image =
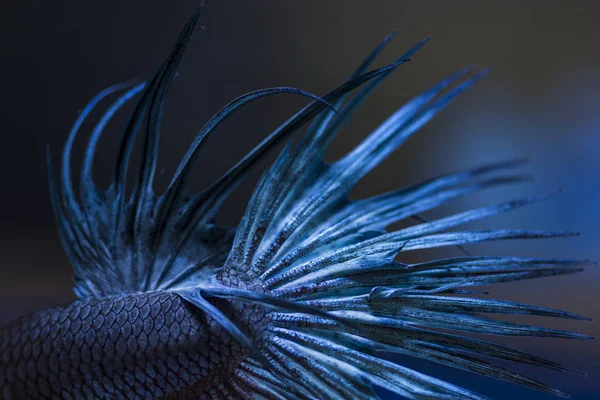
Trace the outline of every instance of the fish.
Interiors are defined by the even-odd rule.
[[[471,255],[463,246],[487,241],[568,237],[577,232],[510,229],[449,231],[457,226],[539,202],[551,194],[524,198],[459,213],[430,221],[422,213],[481,190],[523,182],[526,178],[514,171],[524,160],[496,162],[445,175],[368,198],[350,199],[350,189],[461,93],[485,76],[488,70],[466,68],[452,74],[403,105],[341,159],[326,163],[323,153],[367,97],[430,40],[428,36],[388,65],[372,69],[372,64],[397,32],[389,33],[343,84],[320,97],[298,88],[282,86],[257,90],[237,97],[210,118],[195,137],[163,193],[153,192],[164,102],[206,3],[201,1],[183,29],[169,55],[149,81],[116,84],[96,95],[79,115],[65,142],[58,178],[48,149],[49,190],[60,238],[74,270],[75,302],[24,316],[0,327],[0,396],[7,399],[378,399],[377,387],[407,399],[483,399],[488,397],[406,367],[393,359],[397,353],[484,375],[562,397],[568,394],[496,363],[506,361],[580,375],[586,374],[541,357],[477,338],[471,334],[591,340],[588,335],[492,319],[486,314],[520,314],[579,320],[590,319],[568,312],[479,296],[475,286],[576,273],[592,261],[580,260]],[[190,174],[206,142],[226,119],[248,104],[283,93],[311,100],[204,190],[195,194],[189,192]],[[96,187],[91,173],[98,141],[114,114],[136,98],[137,102],[122,133],[112,182],[106,191]],[[215,218],[223,203],[250,170],[281,144],[282,149],[260,177],[237,228],[218,226]],[[89,135],[81,170],[78,195],[74,190],[70,159],[73,145],[90,113],[112,98]],[[409,264],[400,261],[404,252],[449,246],[460,248],[464,255]],[[142,136],[142,154],[131,188],[126,185],[136,136]],[[390,232],[388,226],[403,219],[417,222]],[[304,130],[295,142],[292,134]]]

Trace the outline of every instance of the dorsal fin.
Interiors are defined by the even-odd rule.
[[[213,133],[219,124],[241,107],[258,99],[279,94],[294,94],[312,99],[311,110],[313,115],[325,107],[333,108],[319,97],[302,90],[290,87],[275,87],[258,90],[236,98],[209,120],[195,138],[166,191],[160,195],[154,194],[152,186],[157,160],[157,152],[162,113],[166,94],[187,46],[194,32],[196,23],[204,7],[203,0],[187,22],[170,54],[154,76],[147,82],[133,84],[129,82],[117,84],[102,91],[91,100],[78,117],[65,144],[61,165],[61,179],[57,184],[49,152],[47,152],[50,192],[61,240],[74,268],[75,292],[80,297],[100,297],[117,294],[149,291],[186,285],[211,276],[223,265],[231,246],[234,229],[217,227],[212,221],[222,202],[241,179],[245,171],[257,162],[283,133],[273,135],[270,142],[263,142],[211,187],[197,195],[191,195],[186,188],[189,172],[205,138]],[[137,96],[141,95],[127,124],[119,149],[114,179],[107,191],[100,191],[93,182],[91,173],[96,147],[106,125],[122,106]],[[81,172],[79,199],[75,194],[71,178],[70,159],[72,146],[84,122],[91,112],[110,96],[122,92],[106,110],[90,134]],[[126,198],[125,181],[135,137],[143,127],[143,142],[142,164],[130,196]]]
[[[202,1],[180,34],[172,51],[152,79],[139,84],[121,83],[104,90],[93,98],[76,120],[64,147],[60,182],[56,181],[49,150],[47,154],[51,198],[62,242],[74,268],[76,294],[80,297],[100,297],[117,294],[169,289],[191,285],[200,280],[207,279],[223,266],[232,243],[234,229],[217,227],[213,222],[220,205],[246,174],[267,152],[324,109],[335,115],[336,111],[328,102],[336,102],[358,86],[393,69],[406,60],[402,59],[389,65],[357,76],[321,98],[294,87],[276,87],[257,90],[234,99],[211,118],[197,134],[164,193],[158,195],[153,192],[152,186],[157,160],[158,140],[165,97],[204,6]],[[313,101],[266,138],[212,185],[198,194],[192,196],[187,189],[189,173],[207,137],[214,133],[218,126],[240,108],[259,99],[280,94],[292,94],[308,98]],[[131,115],[120,144],[113,183],[102,193],[94,184],[91,173],[96,147],[106,125],[121,107],[136,96],[140,97]],[[81,174],[79,199],[75,194],[71,178],[70,159],[71,149],[83,123],[91,112],[108,97],[119,91],[123,92],[106,110],[92,131],[85,154]],[[135,137],[143,127],[143,148],[141,165],[130,196],[126,198],[125,181]]]

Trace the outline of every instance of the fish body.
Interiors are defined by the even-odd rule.
[[[2,354],[1,372],[4,399],[98,398],[142,398],[161,397],[168,393],[186,393],[199,384],[199,378],[211,381],[211,374],[222,374],[218,370],[228,365],[211,358],[210,353],[217,351],[221,354],[240,352],[239,344],[220,340],[218,331],[212,330],[206,316],[196,311],[174,294],[153,293],[101,299],[88,299],[78,300],[66,306],[42,311],[15,321],[2,329],[0,347]],[[217,343],[218,347],[212,350],[207,343]]]
[[[483,396],[390,361],[384,354],[401,353],[566,397],[558,390],[489,361],[508,361],[573,373],[579,372],[534,355],[466,336],[461,333],[589,339],[587,335],[489,319],[486,314],[521,314],[585,320],[582,316],[562,311],[475,296],[474,286],[578,272],[589,261],[498,256],[462,256],[406,265],[396,259],[402,252],[447,246],[463,246],[491,240],[552,238],[577,235],[568,231],[504,230],[447,231],[456,226],[541,201],[548,195],[524,198],[428,221],[422,214],[447,202],[487,188],[523,182],[523,176],[509,172],[523,163],[519,161],[494,163],[437,177],[425,182],[361,200],[351,200],[347,194],[356,183],[455,98],[485,75],[486,71],[460,70],[404,104],[346,156],[330,164],[322,160],[326,147],[369,94],[428,41],[427,37],[388,66],[367,70],[395,33],[388,35],[345,83],[321,97],[290,86],[262,89],[237,97],[209,120],[196,136],[164,193],[153,192],[162,112],[166,95],[203,7],[202,2],[185,26],[168,58],[148,82],[117,84],[94,97],[76,121],[63,150],[59,183],[48,152],[50,192],[61,240],[74,268],[75,291],[79,301],[23,317],[0,328],[0,393],[3,399],[377,399],[374,387],[383,387],[401,397],[412,399],[479,399]],[[227,118],[250,102],[284,94],[302,96],[311,100],[210,186],[196,195],[188,194],[189,173],[206,140]],[[259,181],[237,228],[218,227],[213,221],[224,200],[262,156],[312,120],[296,144],[289,140]],[[96,145],[113,114],[138,95],[138,101],[123,134],[111,187],[101,192],[90,176]],[[79,196],[73,189],[70,167],[70,151],[86,117],[101,103],[118,94],[90,134],[81,172]],[[143,132],[143,152],[133,188],[125,190],[133,144],[139,132]],[[409,218],[419,223],[388,233],[388,225]]]
[[[223,377],[235,376],[241,362],[248,358],[248,352],[212,318],[186,302],[178,295],[166,292],[153,292],[93,299],[81,299],[67,305],[44,310],[18,319],[0,328],[0,383],[2,399],[198,399],[213,393],[224,393]],[[256,343],[261,343],[261,335],[269,319],[265,308],[248,303],[220,301],[219,307],[232,319],[245,322],[243,331]]]

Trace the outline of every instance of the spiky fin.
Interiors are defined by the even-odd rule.
[[[479,358],[484,357],[533,365],[565,372],[578,372],[542,358],[491,343],[445,332],[438,329],[487,334],[587,339],[585,335],[489,319],[477,314],[500,313],[586,319],[571,313],[505,301],[470,297],[472,286],[577,272],[586,261],[503,257],[460,257],[408,265],[395,260],[403,252],[442,246],[457,246],[493,240],[571,236],[572,232],[547,232],[528,230],[445,231],[459,225],[533,203],[546,196],[534,197],[469,211],[433,221],[419,218],[419,224],[388,233],[386,227],[481,189],[523,181],[523,176],[504,172],[519,165],[521,161],[491,164],[466,171],[445,175],[417,185],[362,200],[349,200],[348,193],[355,183],[388,156],[437,113],[488,72],[465,69],[451,75],[400,108],[345,157],[331,164],[323,162],[323,152],[344,124],[377,86],[430,39],[426,38],[387,66],[366,71],[395,34],[388,35],[343,85],[320,97],[288,86],[258,90],[233,100],[205,124],[194,140],[163,195],[152,192],[163,100],[203,6],[203,2],[188,22],[167,60],[150,81],[130,87],[109,107],[91,135],[82,169],[81,194],[77,200],[71,185],[69,153],[80,126],[93,107],[109,95],[127,87],[123,84],[107,89],[93,99],[76,122],[64,149],[60,189],[49,166],[51,195],[63,242],[75,268],[76,292],[82,297],[159,290],[173,291],[208,314],[250,351],[250,357],[241,363],[228,388],[242,397],[368,399],[376,398],[371,385],[381,386],[408,398],[482,399],[480,395],[387,361],[379,351],[403,353],[530,387],[560,396],[567,395],[544,384]],[[205,191],[190,197],[186,188],[190,171],[205,141],[229,115],[254,100],[287,92],[314,100],[273,132]],[[264,154],[314,118],[296,146],[289,142],[259,181],[237,229],[218,228],[213,221],[222,201]],[[112,186],[100,193],[90,177],[96,144],[108,120],[125,102],[142,93],[123,137]],[[261,349],[251,342],[238,325],[214,305],[213,298],[256,303],[273,310]],[[125,181],[134,138],[145,125],[142,165],[130,198],[125,197]],[[239,288],[224,277],[233,271],[249,284]]]
[[[56,183],[49,150],[47,154],[51,198],[63,245],[72,262],[75,272],[75,290],[79,297],[101,297],[114,294],[160,290],[183,286],[209,277],[222,266],[230,248],[234,229],[216,227],[213,222],[215,215],[224,199],[239,182],[250,167],[256,163],[265,152],[293,130],[292,125],[301,123],[325,108],[333,108],[326,101],[305,91],[291,87],[272,87],[251,92],[234,99],[209,120],[196,136],[165,192],[158,196],[153,192],[152,184],[157,162],[157,149],[164,99],[204,5],[203,1],[185,26],[168,58],[150,81],[137,84],[127,82],[115,85],[101,92],[91,100],[78,117],[68,137],[63,152],[60,184]],[[232,113],[245,105],[258,99],[279,94],[294,94],[315,100],[287,128],[273,134],[206,190],[193,196],[188,193],[187,187],[190,171],[205,140]],[[106,125],[119,109],[138,94],[142,94],[130,118],[120,144],[113,182],[105,192],[100,192],[94,184],[91,173],[96,147]],[[75,194],[71,178],[70,159],[71,149],[83,123],[94,108],[109,96],[125,89],[124,93],[119,96],[101,117],[90,137],[82,166],[79,200]],[[144,149],[141,167],[130,196],[126,196],[125,180],[135,138],[143,126]],[[387,69],[383,68],[367,76],[359,77],[330,96],[334,98]]]

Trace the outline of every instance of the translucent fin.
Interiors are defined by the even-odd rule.
[[[587,261],[509,257],[463,257],[410,265],[394,260],[407,251],[509,239],[541,239],[574,236],[577,232],[508,229],[449,232],[460,225],[543,201],[548,195],[535,196],[459,213],[436,220],[419,219],[418,224],[387,233],[386,227],[482,189],[524,182],[529,177],[505,172],[522,164],[521,160],[492,164],[438,178],[410,187],[355,202],[347,198],[352,186],[387,157],[439,111],[488,72],[468,68],[451,75],[398,109],[359,145],[335,163],[327,164],[322,159],[326,146],[341,127],[340,118],[349,119],[358,106],[389,73],[382,74],[360,89],[353,97],[339,99],[339,117],[326,110],[319,114],[295,147],[289,143],[259,181],[240,224],[224,269],[217,274],[217,281],[228,289],[212,289],[213,295],[233,301],[251,301],[274,307],[273,324],[268,326],[271,339],[265,350],[273,367],[273,376],[283,382],[292,382],[296,391],[312,398],[376,398],[367,388],[378,385],[410,399],[481,399],[485,397],[388,361],[384,354],[402,353],[499,379],[563,397],[565,393],[482,358],[488,357],[573,373],[580,373],[546,359],[461,335],[470,333],[591,340],[588,335],[495,320],[487,316],[495,314],[521,314],[580,320],[589,319],[572,313],[508,301],[474,297],[473,286],[579,272]],[[227,277],[236,270],[243,286],[260,285],[260,294],[237,290]],[[456,333],[440,333],[440,329]]]
[[[171,290],[208,315],[248,351],[249,356],[241,362],[230,380],[219,387],[216,398],[333,399],[375,399],[374,386],[380,386],[408,399],[485,399],[480,395],[387,360],[385,354],[400,353],[475,372],[566,398],[567,394],[495,363],[486,358],[542,367],[562,372],[581,373],[543,358],[463,335],[468,333],[590,340],[587,335],[491,319],[490,314],[521,314],[579,320],[588,319],[572,313],[508,301],[474,297],[473,286],[575,273],[588,261],[510,257],[465,257],[435,260],[413,265],[400,262],[404,252],[446,246],[463,246],[493,240],[553,238],[575,236],[576,232],[515,229],[448,231],[463,224],[529,205],[547,197],[537,196],[468,211],[431,221],[418,216],[451,201],[487,188],[524,182],[527,176],[507,172],[523,163],[519,160],[492,164],[436,178],[407,188],[356,201],[348,199],[350,189],[456,97],[481,79],[488,71],[466,68],[450,75],[397,110],[348,154],[330,165],[323,160],[324,150],[362,103],[398,66],[408,61],[430,38],[425,38],[389,65],[366,71],[395,34],[388,35],[342,85],[320,97],[289,86],[263,89],[236,98],[209,120],[196,136],[163,194],[153,193],[162,112],[166,95],[203,6],[202,2],[183,30],[171,54],[151,80],[136,85],[122,84],[108,89],[94,98],[76,122],[63,153],[61,180],[57,184],[48,153],[51,198],[63,244],[74,265],[77,295],[84,297],[156,290]],[[263,97],[290,93],[312,100],[267,137],[208,188],[193,196],[188,193],[189,174],[206,140],[224,120],[246,105]],[[214,218],[224,200],[266,153],[312,120],[295,147],[290,140],[259,181],[237,230],[215,226]],[[103,193],[93,184],[91,171],[96,145],[106,124],[120,107],[139,93],[140,97],[124,133],[111,186]],[[82,169],[79,199],[71,184],[70,150],[84,119],[100,101],[125,87],[130,87],[109,107],[91,134]],[[267,310],[269,321],[261,331],[259,344],[246,334],[249,322],[227,315],[216,305],[240,301]],[[142,130],[143,156],[129,197],[125,185],[134,141]],[[417,216],[418,224],[391,232],[386,230],[390,224]]]
[[[297,127],[325,108],[336,116],[337,112],[327,101],[335,101],[357,86],[396,66],[387,66],[360,76],[327,95],[327,100],[297,88],[287,87],[266,88],[242,95],[228,104],[206,123],[195,138],[166,191],[158,196],[153,190],[154,172],[156,168],[159,133],[166,94],[194,30],[196,22],[204,6],[202,2],[185,26],[168,58],[150,81],[137,84],[126,82],[104,90],[89,103],[76,121],[64,148],[60,182],[56,183],[49,153],[48,158],[51,197],[63,245],[73,264],[75,275],[75,291],[79,297],[101,297],[115,294],[173,289],[208,280],[223,266],[231,246],[234,229],[214,226],[214,216],[222,202],[244,175],[244,171],[255,164],[277,138],[293,131],[292,126]],[[196,195],[190,194],[187,187],[189,172],[206,138],[215,132],[220,124],[242,107],[259,99],[280,94],[290,94],[305,97],[314,102],[290,121],[289,127],[272,135],[272,143],[263,142],[213,186]],[[119,149],[113,182],[106,191],[100,191],[93,182],[92,170],[96,147],[108,122],[128,102],[136,97],[140,96],[124,132]],[[91,133],[83,162],[80,180],[80,196],[76,196],[72,184],[70,155],[73,144],[85,119],[106,97],[126,89],[106,110]],[[142,159],[130,194],[126,195],[125,183],[135,138],[141,130],[143,138]]]

